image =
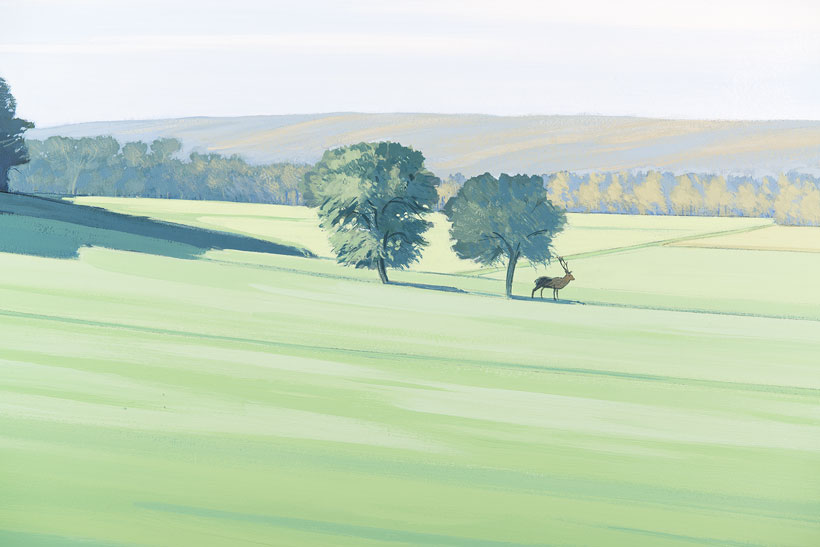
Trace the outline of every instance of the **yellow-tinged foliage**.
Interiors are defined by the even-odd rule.
[[[728,191],[724,177],[720,176],[713,176],[708,179],[708,181],[704,181],[704,203],[707,213],[717,216],[725,216],[729,215],[733,200],[732,194]]]
[[[574,204],[574,200],[570,193],[569,184],[570,174],[567,172],[560,172],[554,174],[550,179],[547,186],[547,195],[549,200],[554,204],[560,207],[567,209],[571,208]]]
[[[666,212],[666,202],[661,183],[661,173],[656,171],[652,171],[647,174],[643,183],[635,186],[634,189],[635,199],[638,210],[641,214]]]
[[[580,185],[578,192],[578,198],[579,206],[589,211],[600,211],[602,208],[603,193],[601,192],[600,185],[605,179],[605,175],[593,173],[589,175],[588,180]]]

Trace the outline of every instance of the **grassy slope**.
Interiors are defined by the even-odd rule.
[[[596,304],[820,319],[820,293],[812,288],[820,275],[820,254],[775,251],[751,252],[741,250],[681,247],[677,245],[708,245],[710,241],[722,242],[728,237],[766,240],[769,232],[784,233],[767,219],[599,215],[569,214],[569,228],[555,241],[557,251],[570,257],[570,264],[577,278],[562,294],[563,298]],[[127,213],[153,216],[158,219],[232,231],[289,245],[308,248],[320,257],[332,256],[324,234],[317,228],[315,214],[306,208],[271,205],[95,197],[77,199],[78,203],[92,204]],[[391,274],[397,280],[447,286],[485,294],[499,294],[503,289],[504,268],[483,268],[472,262],[457,259],[449,248],[447,224],[441,215],[434,215],[434,229],[427,235],[432,243],[413,272]],[[548,268],[519,266],[516,276],[515,293],[524,296],[530,295],[533,279],[540,275],[562,275],[560,267],[555,263]],[[797,236],[786,240],[782,234],[775,243],[785,247],[807,246],[820,237],[820,228],[802,228],[789,231]],[[233,252],[210,255],[241,261],[245,259]],[[328,276],[340,271],[328,263]],[[731,237],[714,234],[735,233]]]
[[[304,249],[244,235],[166,222],[159,220],[123,214],[97,207],[81,206],[65,201],[47,198],[3,193],[0,197],[0,231],[4,236],[0,241],[0,251],[58,258],[76,258],[81,247],[96,246],[183,258],[195,258],[210,249],[230,249],[301,256],[307,254]]]
[[[690,543],[812,545],[820,538],[820,365],[820,322],[593,306],[558,305],[378,284],[372,272],[343,269],[327,260],[213,250],[197,261],[98,249],[82,249],[78,261],[0,254],[0,453],[0,544],[27,545],[364,545],[402,542],[444,545],[561,544],[685,545]],[[407,272],[394,275],[400,281],[435,285],[454,276]],[[469,289],[501,292],[497,280],[457,276]],[[663,247],[634,252],[638,262],[642,251],[721,252]]]

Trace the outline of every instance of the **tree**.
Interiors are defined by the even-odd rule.
[[[418,260],[422,249],[428,242],[421,236],[432,224],[422,217],[436,205],[439,179],[424,168],[424,158],[421,153],[397,143],[380,142],[358,144],[326,151],[313,170],[305,175],[303,194],[306,205],[317,208],[321,227],[330,233],[330,242],[339,263],[378,270],[381,281],[388,284],[386,267],[403,268]]]
[[[148,155],[148,144],[141,142],[129,142],[121,147],[121,160],[120,176],[115,182],[113,186],[110,190],[116,195],[121,196],[130,196],[137,195],[145,190],[146,169],[149,164],[150,159]],[[103,194],[109,189],[102,189],[99,193]]]
[[[28,151],[23,135],[25,131],[34,127],[33,123],[16,117],[16,101],[12,94],[8,85],[4,79],[0,77],[0,192],[8,192],[9,172],[13,167],[27,163],[29,159]]]
[[[631,195],[626,192],[622,181],[627,181],[629,176],[625,173],[612,173],[610,177],[610,183],[607,187],[604,196],[607,206],[607,211],[615,213],[631,213],[634,200]]]
[[[547,195],[551,202],[565,209],[571,208],[574,200],[570,188],[570,179],[571,173],[564,171],[555,173],[547,178],[546,187]]]
[[[765,193],[762,184],[759,190],[755,188],[755,185],[750,181],[738,184],[734,199],[734,205],[741,215],[749,217],[762,217],[767,215],[771,206],[771,202]]]
[[[778,179],[777,183],[779,191],[774,202],[774,212],[776,221],[780,224],[792,225],[797,224],[799,220],[800,202],[802,198],[801,192],[797,185],[792,183],[786,175],[781,175]]]
[[[597,212],[601,211],[601,203],[603,195],[600,189],[600,185],[606,177],[602,174],[591,173],[586,176],[586,182],[582,182],[579,186],[578,191],[578,204],[580,208],[586,212]]]
[[[160,163],[168,162],[172,156],[178,153],[182,149],[182,144],[179,140],[172,138],[158,138],[151,143],[151,152],[155,162]]]
[[[811,225],[816,226],[820,224],[820,188],[804,180],[802,187],[803,196],[800,205],[800,223],[804,225]]]
[[[67,190],[70,195],[75,195],[86,186],[95,186],[99,179],[111,174],[105,172],[105,168],[118,153],[121,145],[113,137],[107,136],[86,137],[75,139],[56,136],[51,136],[46,141],[49,153],[55,160],[67,183]]]
[[[438,211],[442,210],[451,197],[456,195],[466,179],[459,171],[458,173],[449,175],[447,179],[442,180],[438,188],[438,201],[435,209]]]
[[[666,199],[663,192],[662,183],[662,176],[660,172],[654,171],[649,171],[646,174],[642,183],[633,185],[633,191],[635,198],[637,207],[640,214],[665,214],[667,210]]]
[[[704,183],[704,203],[709,215],[723,216],[727,216],[733,197],[727,188],[725,179],[721,176],[711,176],[708,181]]]
[[[672,213],[678,215],[693,215],[702,214],[703,208],[703,197],[700,192],[693,184],[689,175],[681,175],[676,177],[676,185],[670,193],[670,200]]]
[[[506,294],[509,299],[512,295],[512,284],[517,261],[523,257],[534,263],[546,263],[553,257],[551,246],[553,237],[562,230],[566,222],[565,211],[548,200],[541,177],[503,174],[497,179],[488,173],[467,180],[457,195],[448,202],[443,211],[452,224],[450,234],[455,243],[452,248],[460,258],[471,259],[488,266],[505,259],[507,264]]]

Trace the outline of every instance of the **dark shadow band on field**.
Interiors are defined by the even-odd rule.
[[[58,199],[20,194],[0,194],[0,229],[4,236],[0,239],[0,252],[24,254],[53,258],[76,258],[80,248],[94,246],[180,258],[195,258],[212,249],[227,249],[293,256],[314,256],[309,251],[248,236],[200,228],[118,213],[95,207],[74,204]]]
[[[218,519],[259,524],[305,532],[371,540],[431,545],[454,546],[484,546],[488,547],[536,545],[502,541],[420,532],[390,528],[349,524],[338,522],[316,520],[293,517],[245,513],[153,502],[134,502],[135,507],[142,509],[203,518]]]
[[[390,281],[386,284],[390,285],[401,286],[429,290],[458,293],[467,293],[467,291],[460,289],[456,287],[441,285],[407,282]]]
[[[548,298],[535,297],[535,298],[517,295],[514,295],[509,298],[513,300],[527,301],[547,303],[553,304],[568,305],[585,305],[585,303],[581,301],[575,300],[566,300],[562,299],[554,300],[552,297]]]

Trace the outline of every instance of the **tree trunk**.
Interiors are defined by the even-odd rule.
[[[517,261],[519,257],[518,253],[514,253],[511,257],[509,257],[507,268],[506,279],[506,298],[512,298],[512,286],[514,274],[515,269]]]
[[[381,257],[377,259],[377,267],[380,278],[382,283],[385,284],[389,283],[386,271],[386,267],[384,259]]]

